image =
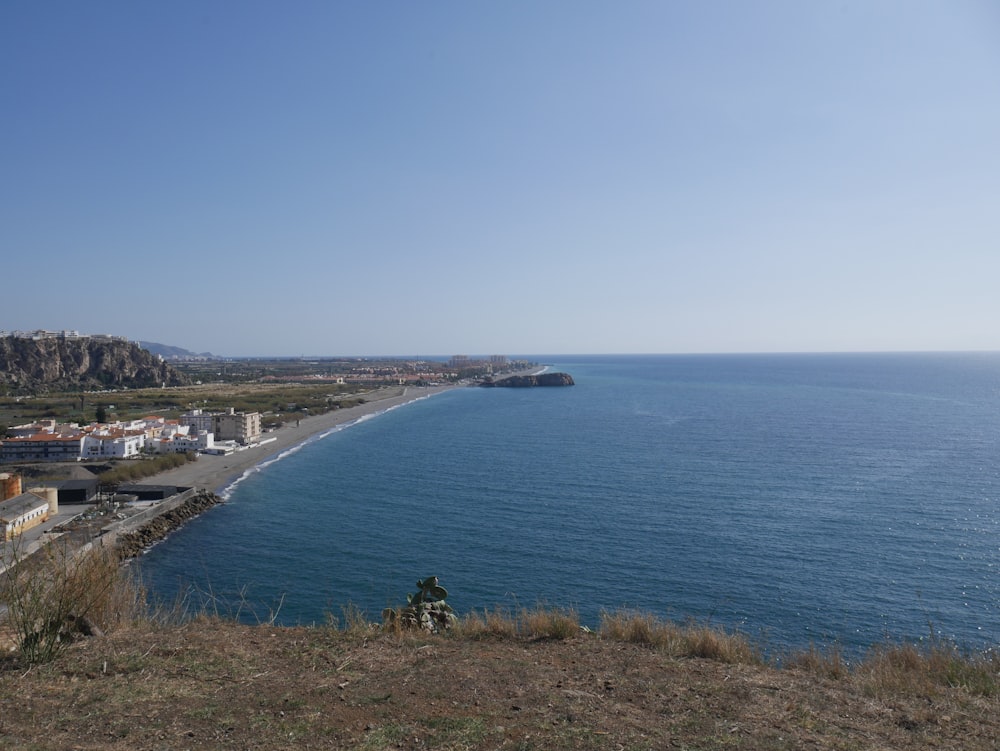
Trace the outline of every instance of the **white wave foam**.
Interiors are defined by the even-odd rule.
[[[363,415],[355,419],[334,426],[330,429],[307,437],[301,442],[265,459],[249,468],[222,488],[218,495],[225,501],[229,501],[236,487],[247,478],[299,451],[306,446],[349,428],[385,414],[398,408],[431,398],[435,394],[427,394],[399,404],[395,404],[378,411]]]

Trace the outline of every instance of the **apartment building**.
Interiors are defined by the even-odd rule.
[[[259,412],[243,413],[237,413],[231,407],[227,412],[215,415],[215,436],[217,440],[223,441],[232,440],[244,445],[260,442],[262,431],[262,417]]]
[[[48,433],[40,433],[29,436],[14,437],[3,441],[0,445],[0,462],[61,461],[76,461],[82,456],[83,443],[87,436],[83,431],[66,435]]]
[[[192,431],[212,433],[216,441],[234,441],[245,446],[260,442],[262,431],[262,415],[258,412],[241,413],[230,407],[225,413],[205,413],[198,409],[193,410],[181,416],[180,423],[189,426]]]

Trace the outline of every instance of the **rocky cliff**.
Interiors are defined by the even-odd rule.
[[[494,381],[485,381],[480,385],[488,387],[525,387],[548,386],[570,386],[575,385],[573,378],[567,373],[556,372],[558,373],[546,373],[535,375],[512,376]]]
[[[187,381],[186,377],[147,351],[128,341],[89,338],[69,339],[55,338],[38,340],[9,336],[0,338],[0,387],[16,393],[32,393],[83,389],[132,388],[185,385]]]

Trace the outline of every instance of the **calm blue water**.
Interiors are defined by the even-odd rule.
[[[574,376],[577,386],[563,389],[460,389],[422,400],[329,435],[250,476],[234,489],[229,503],[195,520],[142,558],[143,574],[157,596],[169,600],[179,588],[192,588],[226,602],[250,601],[243,617],[261,618],[280,605],[279,622],[311,624],[353,602],[375,618],[384,606],[400,603],[419,577],[439,575],[456,610],[549,604],[576,607],[585,623],[596,625],[601,609],[632,608],[738,628],[773,647],[835,642],[858,649],[889,638],[921,639],[934,631],[971,648],[993,646],[1000,633],[1000,354],[597,356],[545,360]]]

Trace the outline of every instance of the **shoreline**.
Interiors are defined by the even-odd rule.
[[[157,538],[161,539],[190,519],[227,500],[230,492],[244,478],[306,445],[340,428],[404,405],[454,389],[468,387],[465,383],[426,387],[403,386],[383,387],[363,395],[367,401],[363,404],[302,418],[297,425],[287,425],[264,435],[264,442],[226,456],[199,454],[197,460],[142,479],[137,484],[171,486],[197,496],[208,494],[217,500],[211,504],[203,504],[193,513],[180,513],[167,530],[156,519],[161,515],[170,513],[174,508],[172,501],[177,495],[150,504],[149,509],[155,509],[145,527],[135,529],[125,520],[104,528],[103,533],[125,525],[130,533],[146,534],[146,527],[156,527],[159,531]],[[27,532],[30,536],[21,552],[25,557],[62,535],[48,535],[54,528],[74,518],[91,505],[69,505],[59,516]],[[14,547],[0,541],[0,574],[9,566]]]
[[[367,400],[361,404],[301,418],[296,422],[262,435],[262,442],[227,455],[199,454],[196,460],[142,479],[137,483],[143,485],[159,485],[213,496],[218,504],[227,501],[233,489],[244,479],[312,442],[364,419],[376,416],[393,409],[455,389],[473,387],[472,383],[464,381],[433,386],[384,386],[359,396]],[[65,513],[67,518],[54,518],[35,529],[36,536],[30,543],[31,553],[51,538],[45,534],[79,514],[75,507]],[[0,543],[0,572],[10,551],[4,543]],[[162,501],[154,501],[150,506],[168,511]],[[544,371],[548,366],[531,370],[533,374]],[[193,515],[199,515],[211,507],[204,507]],[[176,526],[180,526],[188,519],[186,515]]]
[[[200,454],[197,460],[145,479],[144,483],[196,488],[208,491],[225,498],[243,478],[290,453],[340,427],[422,399],[465,386],[448,384],[428,387],[388,387],[365,395],[366,402],[360,405],[335,410],[322,414],[302,418],[297,425],[287,425],[262,436],[265,442],[228,455],[220,456]]]

